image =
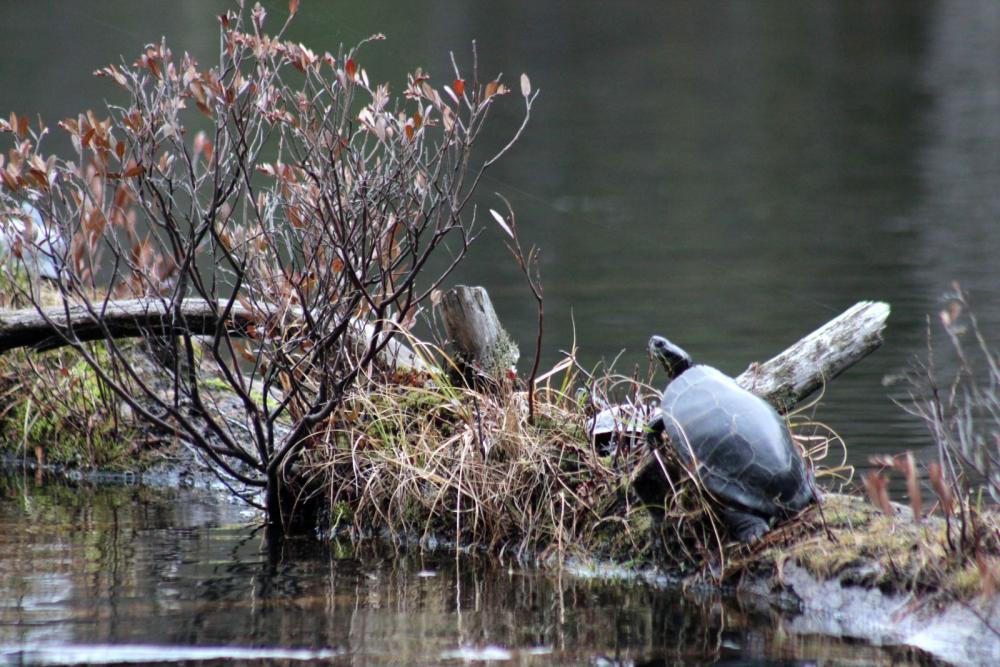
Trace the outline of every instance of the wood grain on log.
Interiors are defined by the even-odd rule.
[[[502,327],[485,288],[458,285],[444,293],[439,306],[442,314],[446,335],[461,361],[478,366],[489,375],[497,376],[516,364],[519,354],[517,348]]]
[[[885,302],[862,301],[858,303],[766,362],[753,364],[735,380],[739,385],[771,402],[783,414],[879,347],[883,341],[883,333],[891,307]]]

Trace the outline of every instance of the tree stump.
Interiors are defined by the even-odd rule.
[[[519,357],[519,350],[500,323],[487,292],[483,287],[458,285],[444,293],[439,305],[447,337],[458,362],[494,380],[501,381],[516,364]]]

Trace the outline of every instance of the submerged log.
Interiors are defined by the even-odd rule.
[[[489,377],[498,378],[515,365],[519,357],[518,349],[501,325],[488,294],[484,287],[458,285],[444,293],[439,306],[450,345],[461,363],[474,367]]]
[[[80,305],[0,311],[0,354],[24,346],[41,352],[68,345],[73,341],[82,343],[104,339],[155,336],[174,336],[183,334],[211,336],[223,332],[234,337],[248,337],[248,332],[258,329],[266,322],[270,325],[281,315],[277,309],[270,311],[258,309],[252,310],[237,302],[232,304],[221,329],[219,319],[228,304],[224,299],[214,302],[196,298],[186,298],[176,308],[167,300],[147,299],[111,300],[94,304],[93,310]],[[381,352],[378,361],[401,371],[424,370],[428,367],[410,348],[393,338]],[[357,322],[347,331],[357,346],[366,346],[375,334],[375,326],[370,322]],[[303,315],[295,308],[284,311],[284,316],[295,320]]]

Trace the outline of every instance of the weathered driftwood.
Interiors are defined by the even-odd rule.
[[[735,379],[741,386],[771,402],[781,412],[786,412],[854,364],[878,348],[883,342],[882,335],[891,307],[885,302],[862,301],[797,342],[775,357],[763,363],[755,363]]]
[[[181,300],[179,308],[174,309],[168,301],[152,299],[113,300],[96,304],[93,312],[81,304],[67,308],[60,305],[39,310],[34,308],[0,312],[0,354],[22,346],[41,351],[57,348],[68,344],[65,337],[54,331],[53,326],[72,339],[81,342],[101,340],[107,336],[118,338],[178,335],[182,333],[210,336],[218,333],[219,317],[226,307],[226,301],[211,302],[195,298]],[[265,322],[271,326],[279,315],[277,310],[251,310],[238,302],[232,305],[224,323],[224,331],[233,337],[246,337],[252,326],[259,331]],[[425,364],[408,346],[392,338],[381,353],[379,361],[403,371],[427,368]],[[358,345],[366,345],[376,333],[373,323],[360,321],[348,331]],[[302,316],[301,310],[287,309],[283,315],[293,321]]]
[[[488,294],[484,287],[458,285],[443,294],[439,306],[447,337],[452,348],[461,362],[472,365],[488,375],[497,377],[516,364],[519,354],[517,347],[501,325]]]

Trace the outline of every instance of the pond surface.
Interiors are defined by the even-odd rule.
[[[388,40],[366,46],[360,61],[373,77],[399,84],[419,64],[440,81],[450,81],[449,52],[465,62],[476,38],[484,75],[502,71],[511,82],[523,71],[542,92],[526,135],[483,184],[481,205],[496,208],[495,190],[510,197],[527,240],[541,246],[547,317],[543,369],[576,339],[585,366],[620,355],[619,369],[646,368],[645,341],[654,331],[666,335],[704,361],[736,374],[753,361],[768,358],[859,299],[885,299],[894,307],[885,347],[829,386],[815,415],[845,436],[853,463],[864,466],[870,454],[911,450],[928,454],[926,429],[892,403],[908,389],[882,384],[925,355],[925,316],[937,313],[941,296],[956,279],[969,290],[991,342],[1000,336],[1000,73],[1000,4],[987,0],[963,2],[821,2],[531,3],[512,0],[467,3],[376,1],[351,3],[304,2],[290,34],[320,52],[381,32]],[[115,98],[116,89],[89,73],[107,63],[133,59],[143,44],[165,36],[176,54],[185,49],[209,63],[217,46],[217,15],[233,4],[221,1],[82,0],[70,3],[47,1],[0,4],[0,110],[40,115],[50,123]],[[453,281],[484,284],[527,358],[533,348],[535,318],[531,298],[494,229],[488,228]],[[499,106],[487,144],[496,145],[517,120],[518,100],[513,96]],[[286,0],[264,1],[274,31],[287,14]]]
[[[252,518],[237,507],[195,492],[171,492],[49,483],[39,488],[32,479],[0,474],[0,664],[233,663],[372,665],[485,664],[556,665],[650,665],[710,663],[736,665],[863,664],[919,664],[920,655],[825,638],[786,634],[780,616],[729,600],[685,594],[664,585],[634,580],[595,579],[511,566],[445,551],[430,554],[378,548],[353,549],[347,544],[292,543],[270,554]]]

